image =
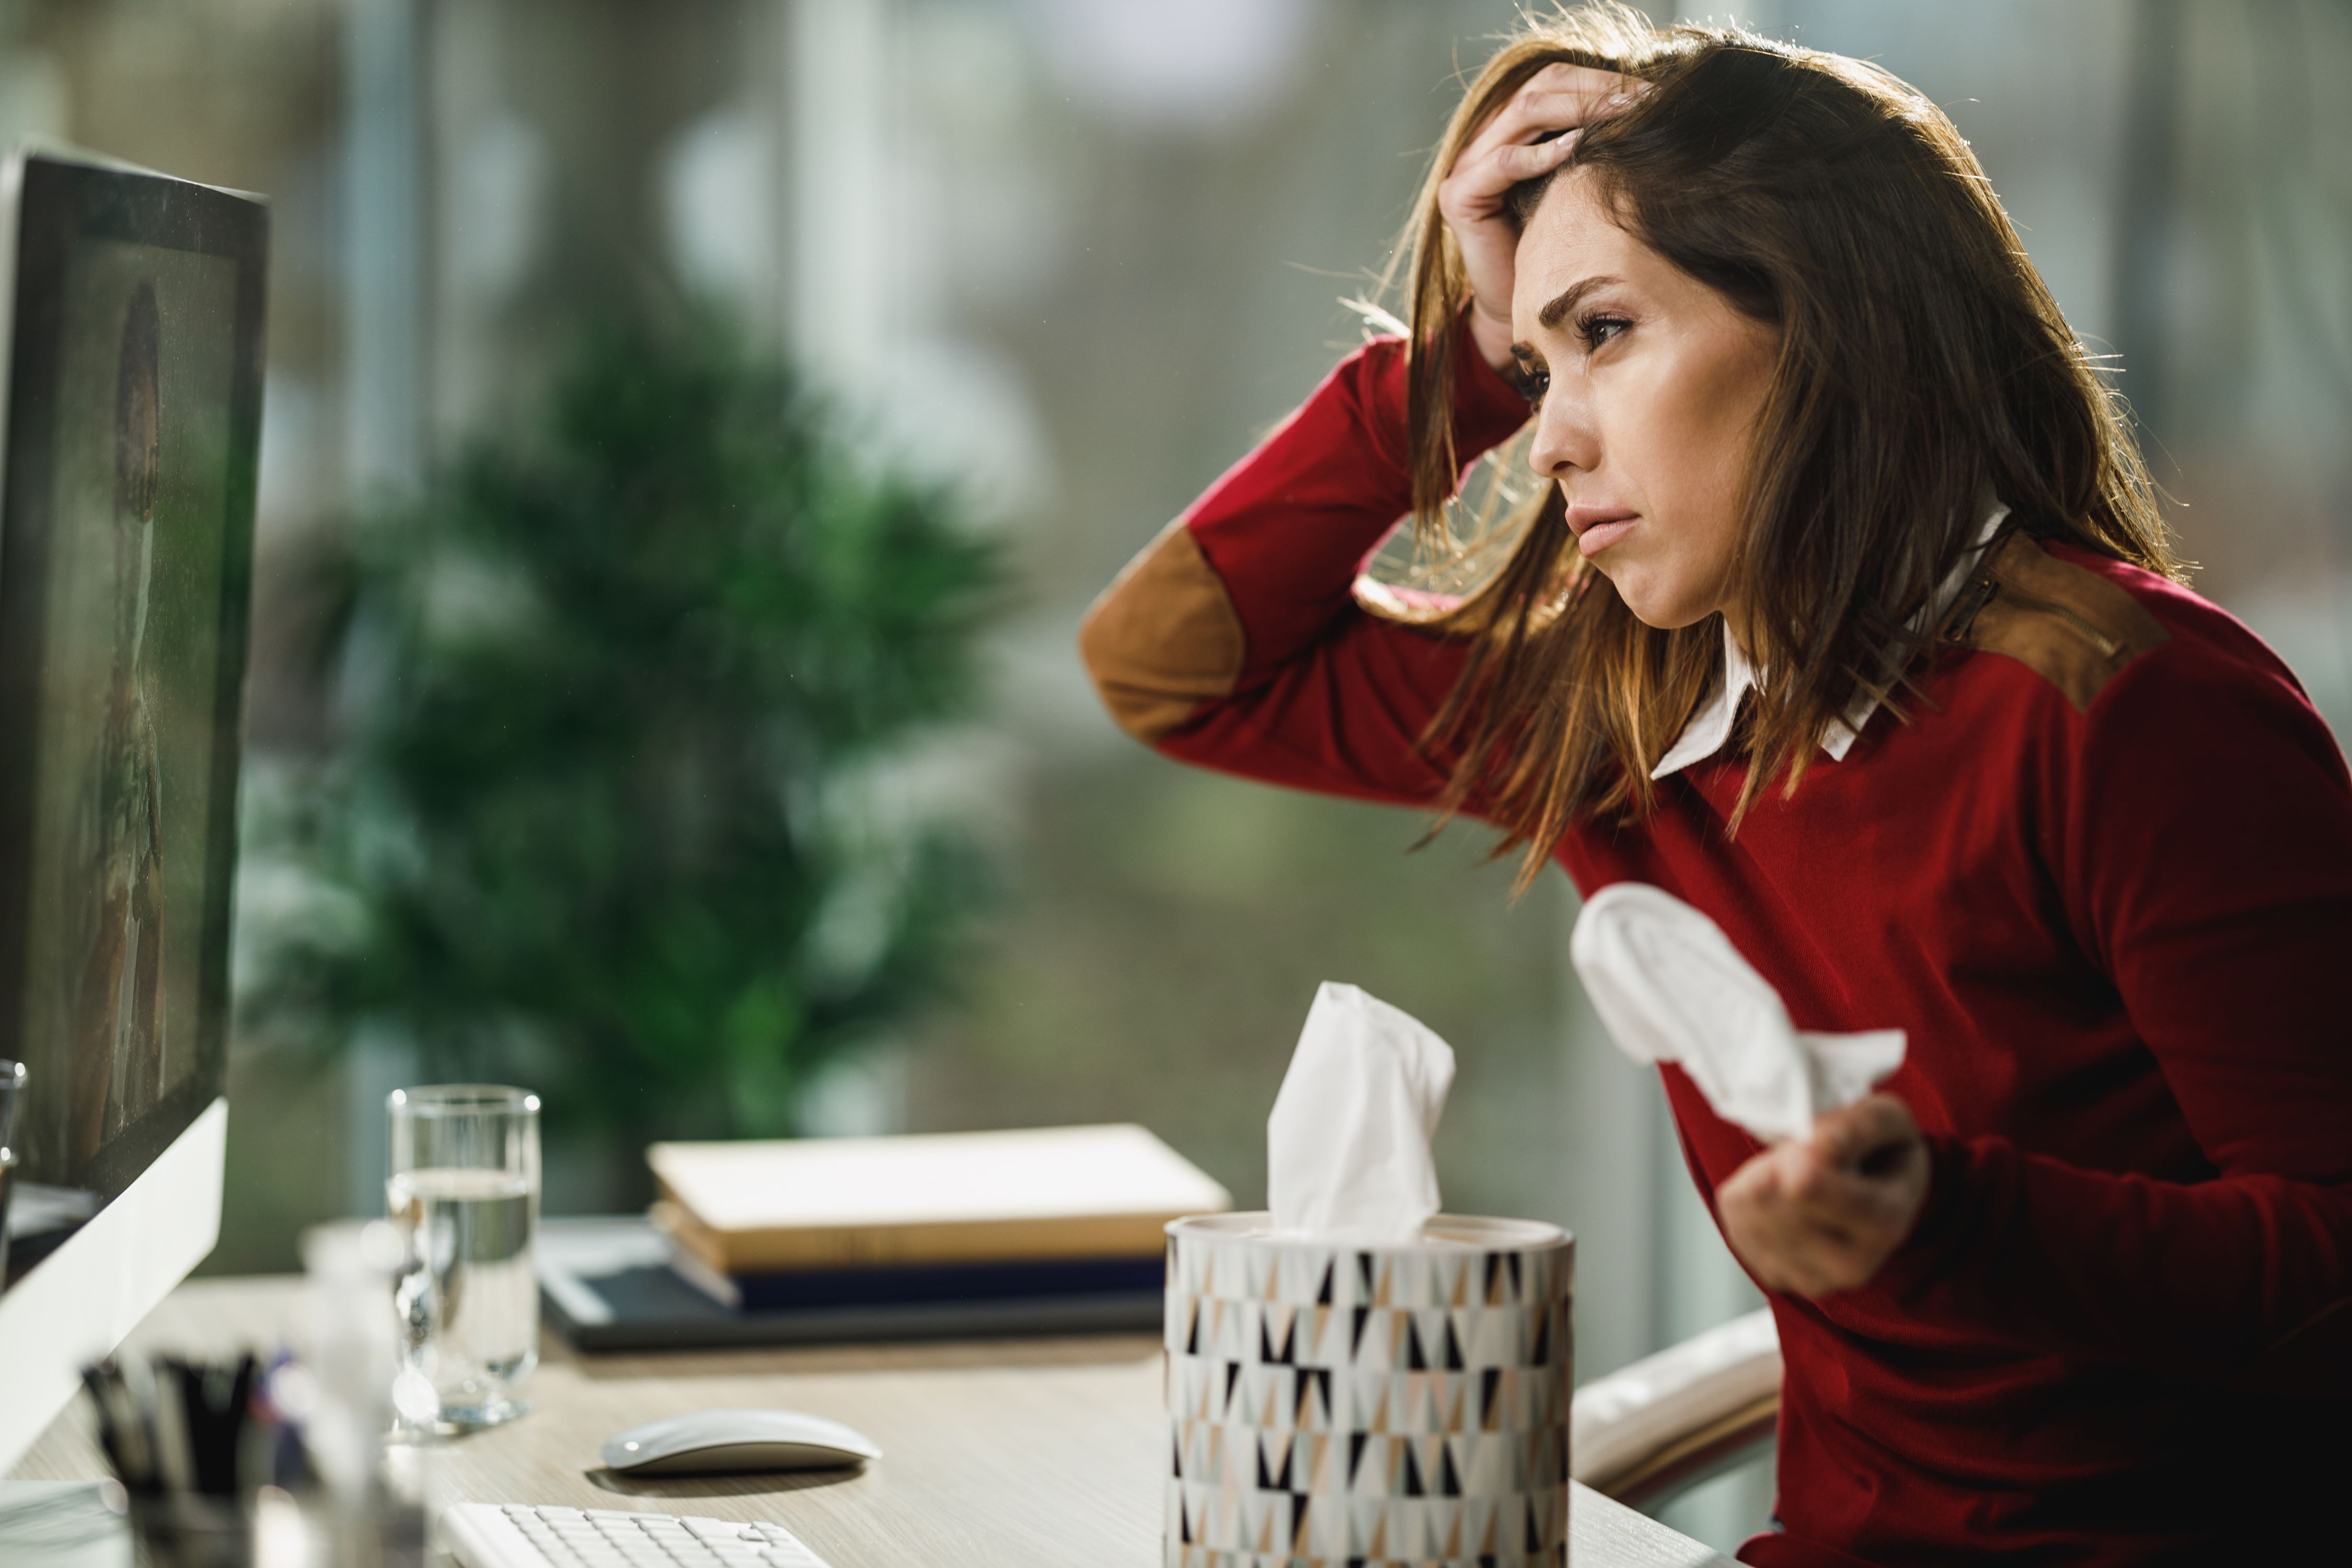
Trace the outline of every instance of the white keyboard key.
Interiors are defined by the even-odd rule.
[[[440,1521],[445,1545],[465,1568],[829,1568],[782,1525],[667,1514],[530,1506],[465,1504],[446,1510]]]
[[[825,1564],[797,1538],[780,1527],[755,1525],[746,1533],[755,1533],[762,1541],[764,1560],[772,1568],[826,1568]]]
[[[757,1539],[748,1535],[743,1526],[732,1521],[693,1519],[686,1521],[690,1531],[700,1545],[721,1568],[761,1568],[765,1561]]]

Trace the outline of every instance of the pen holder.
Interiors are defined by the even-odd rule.
[[[133,1495],[129,1500],[135,1568],[248,1568],[255,1559],[250,1513],[240,1499],[192,1493]]]
[[[1440,1215],[1413,1244],[1362,1245],[1276,1236],[1264,1212],[1181,1218],[1170,1225],[1165,1342],[1171,1447],[1163,1556],[1170,1568],[1374,1568],[1393,1564],[1558,1565],[1567,1562],[1573,1240],[1564,1230],[1537,1222]]]

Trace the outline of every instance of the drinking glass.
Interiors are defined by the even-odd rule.
[[[26,1068],[19,1062],[0,1058],[0,1287],[5,1286],[8,1254],[6,1225],[14,1170],[18,1159],[15,1147],[15,1124],[26,1078]]]
[[[406,1235],[408,1256],[394,1292],[403,1335],[403,1381],[411,1388],[428,1382],[439,1405],[434,1429],[453,1434],[496,1426],[529,1411],[517,1394],[537,1361],[538,1297],[531,1250],[540,1197],[539,1097],[523,1089],[502,1086],[459,1084],[404,1089],[390,1094],[391,1171],[387,1187],[388,1214]]]

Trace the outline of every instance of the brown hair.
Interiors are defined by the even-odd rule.
[[[1619,70],[1652,84],[1629,109],[1585,129],[1562,169],[1585,169],[1620,225],[1747,315],[1778,328],[1778,358],[1755,437],[1738,576],[1748,654],[1767,677],[1744,729],[1752,766],[1732,826],[1777,773],[1792,792],[1829,730],[1864,692],[1893,704],[1934,632],[1910,625],[1972,539],[1987,487],[2010,506],[2013,526],[2179,577],[2125,415],[2031,264],[1972,153],[1947,117],[1916,91],[1874,66],[1717,27],[1659,28],[1612,4],[1532,21],[1505,43],[1471,83],[1443,139],[1404,240],[1411,284],[1410,439],[1416,524],[1429,542],[1462,473],[1452,441],[1454,378],[1468,286],[1435,189],[1472,135],[1539,68],[1561,61]],[[1638,817],[1653,805],[1651,770],[1706,695],[1718,668],[1721,635],[1713,618],[1674,631],[1643,626],[1575,549],[1556,485],[1525,501],[1518,544],[1496,577],[1439,624],[1475,643],[1431,740],[1461,746],[1445,811],[1475,794],[1534,873],[1572,820],[1584,816]],[[1554,174],[1511,193],[1522,224]]]

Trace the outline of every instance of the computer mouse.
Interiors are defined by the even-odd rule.
[[[881,1457],[879,1447],[849,1426],[821,1416],[777,1409],[720,1409],[656,1420],[625,1431],[604,1443],[599,1456],[610,1469],[638,1475],[810,1470],[856,1466]]]

